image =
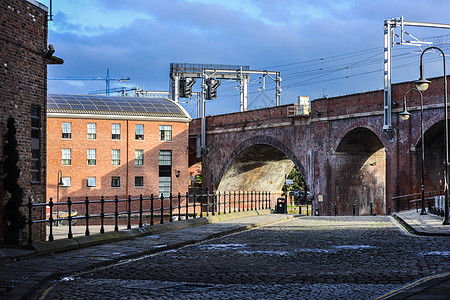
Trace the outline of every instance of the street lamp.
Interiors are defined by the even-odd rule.
[[[63,186],[62,175],[62,171],[60,170],[58,170],[57,181],[57,219],[59,219],[59,190],[60,186]],[[60,225],[59,224],[59,221],[57,221],[56,226]]]
[[[421,167],[422,171],[421,184],[421,206],[422,206],[420,215],[426,215],[425,202],[424,182],[425,162],[424,134],[423,117],[423,96],[420,90],[415,88],[412,88],[405,92],[403,97],[404,103],[404,109],[400,114],[401,119],[404,120],[408,120],[411,114],[407,111],[406,101],[406,97],[408,93],[412,91],[416,91],[418,92],[420,96],[421,106],[421,112],[420,116],[421,124],[421,134],[422,156],[422,163]]]
[[[432,46],[425,49],[422,53],[420,57],[420,77],[418,81],[416,81],[416,86],[420,91],[424,91],[428,88],[430,81],[426,80],[423,76],[423,55],[429,50],[434,49],[440,51],[442,55],[443,59],[444,86],[444,110],[445,132],[445,156],[444,181],[445,199],[444,218],[443,225],[450,225],[449,216],[449,201],[448,178],[448,168],[449,156],[448,152],[449,150],[448,127],[448,109],[447,88],[446,65],[444,52],[440,48]]]

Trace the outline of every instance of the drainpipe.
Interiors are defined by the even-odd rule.
[[[126,166],[126,195],[124,196],[128,197],[129,191],[128,182],[130,181],[128,180],[129,174],[129,138],[128,139],[129,131],[129,120],[127,120],[126,123],[126,160],[127,161]]]

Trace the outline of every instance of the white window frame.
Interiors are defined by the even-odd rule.
[[[120,140],[121,138],[121,128],[120,124],[112,124],[112,139],[115,140]]]
[[[63,122],[62,125],[62,138],[65,139],[71,139],[71,134],[72,132],[71,127],[71,123],[69,122]],[[64,136],[65,134],[69,136]]]
[[[120,166],[120,149],[112,149],[111,152],[111,165],[116,166]]]
[[[136,124],[135,127],[135,139],[138,140],[144,140],[144,125],[142,124]]]
[[[62,165],[71,165],[71,149],[69,148],[66,148],[62,149]]]
[[[87,139],[90,139],[95,140],[96,138],[96,134],[97,132],[96,127],[96,123],[88,123],[87,126]]]
[[[159,125],[159,141],[172,141],[172,126],[170,125]]]
[[[71,188],[71,177],[61,177],[61,182],[64,183],[60,186],[63,188]]]
[[[96,187],[96,177],[87,177],[87,186],[88,188],[92,187]]]
[[[138,150],[135,150],[135,166],[143,166],[144,164],[144,151],[140,149],[136,149]]]
[[[96,165],[96,149],[87,149],[87,165]]]

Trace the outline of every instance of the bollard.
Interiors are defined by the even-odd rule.
[[[334,203],[334,215],[337,216],[337,205],[338,204]]]
[[[356,214],[356,206],[354,202],[353,204],[353,216],[357,215]]]
[[[371,201],[370,206],[370,214],[372,217],[373,213],[373,205]]]
[[[388,207],[388,215],[391,215],[391,207]]]

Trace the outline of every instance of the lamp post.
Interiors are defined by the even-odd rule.
[[[63,185],[62,178],[62,171],[60,170],[58,170],[57,181],[57,219],[59,219],[59,187]],[[57,221],[56,226],[60,225],[59,224],[59,221]]]
[[[417,89],[423,92],[429,87],[430,81],[426,80],[423,75],[423,56],[427,51],[432,49],[437,50],[442,53],[443,61],[444,85],[444,110],[445,132],[445,152],[444,183],[445,199],[444,218],[443,225],[450,225],[449,216],[449,201],[448,178],[448,169],[449,155],[448,153],[449,149],[448,126],[448,109],[447,88],[446,65],[444,52],[440,48],[432,46],[425,49],[422,53],[420,57],[420,76],[419,80],[415,82]]]
[[[422,173],[421,180],[421,215],[426,215],[427,213],[425,207],[425,200],[424,183],[425,161],[425,151],[424,136],[423,113],[423,96],[421,92],[421,91],[415,88],[410,89],[404,93],[403,97],[404,103],[404,109],[400,114],[401,119],[404,120],[408,120],[410,116],[410,114],[407,110],[406,99],[407,94],[412,91],[416,91],[418,92],[420,96],[421,108],[420,120],[421,124],[421,136],[422,156],[422,160],[421,169]]]

